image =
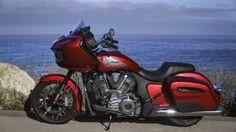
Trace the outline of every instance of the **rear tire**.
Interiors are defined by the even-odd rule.
[[[54,97],[55,90],[58,89],[58,84],[55,82],[50,82],[48,83],[38,83],[34,90],[33,91],[32,97],[33,107],[36,113],[36,117],[41,121],[42,121],[53,124],[61,124],[66,123],[76,116],[77,113],[76,112],[75,106],[76,98],[74,93],[70,88],[65,94],[64,92],[61,96],[61,100],[58,101],[58,104],[52,104],[52,101]],[[71,101],[73,102],[68,102]],[[63,97],[64,95],[64,99]]]
[[[186,127],[194,125],[198,123],[202,118],[202,116],[191,117],[185,116],[187,117],[170,117],[169,119],[172,124],[176,126]]]

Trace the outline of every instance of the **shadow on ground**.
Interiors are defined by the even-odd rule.
[[[147,118],[131,117],[116,117],[114,115],[111,121],[111,123],[122,123],[126,122],[133,123],[139,123],[146,124],[144,123],[156,124],[156,123],[164,125],[172,125],[168,120],[166,117],[151,118]],[[96,122],[104,124],[102,123],[108,123],[109,117],[108,115],[100,115],[93,117],[88,115],[82,114],[78,114],[78,115],[75,119],[76,121],[83,122]]]
[[[24,106],[24,111],[25,111],[27,116],[32,119],[34,120],[38,120],[35,115],[35,111],[34,111],[31,98],[31,93],[28,98],[26,100]]]

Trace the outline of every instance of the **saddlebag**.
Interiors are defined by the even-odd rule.
[[[218,108],[219,103],[219,99],[217,93],[214,89],[210,83],[205,80],[200,80],[202,79],[191,77],[187,77],[175,76],[167,79],[167,87],[166,89],[169,94],[169,99],[171,103],[170,106],[174,107],[177,111],[182,112],[204,111],[208,111],[215,110]]]

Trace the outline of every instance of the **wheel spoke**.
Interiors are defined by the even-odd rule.
[[[50,85],[48,85],[50,89],[53,89],[53,87],[51,87],[51,83]]]
[[[42,115],[44,116],[49,112],[47,111]]]
[[[57,113],[55,120],[56,119],[57,120],[59,116]]]
[[[66,115],[65,111],[62,111],[62,112],[64,115],[65,116]]]
[[[51,105],[45,112],[43,115],[44,116],[52,109]]]
[[[55,116],[56,115],[52,114],[51,119],[53,119],[54,121]]]
[[[43,95],[41,92],[40,97],[44,97],[44,93]]]

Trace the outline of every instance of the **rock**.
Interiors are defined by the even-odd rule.
[[[20,69],[16,66],[11,64],[3,63],[0,62],[0,111],[1,109],[10,110],[22,110],[24,109],[25,101],[28,97],[32,89],[34,88],[35,84],[34,80],[24,71]]]
[[[31,90],[35,87],[35,83],[34,81],[27,73],[16,66],[11,64],[4,63],[0,63],[0,90],[15,91],[24,94],[26,96],[28,96],[29,95]]]

